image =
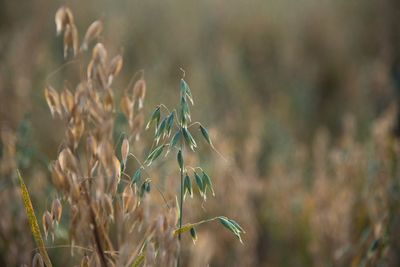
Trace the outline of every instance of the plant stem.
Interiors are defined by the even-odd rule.
[[[180,203],[179,211],[180,209],[179,216],[179,228],[182,228],[183,216],[183,205],[184,187],[184,183],[183,179],[184,179],[183,175],[184,169],[184,163],[182,167],[180,170]],[[183,154],[183,137],[181,137],[180,148],[182,156],[182,159],[184,159]],[[178,259],[177,266],[179,267],[180,265],[180,263],[181,247],[178,255]],[[181,233],[179,233],[178,236],[179,243],[181,243]]]

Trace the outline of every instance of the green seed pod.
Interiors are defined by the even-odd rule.
[[[174,134],[174,138],[173,136],[171,143],[170,144],[171,147],[177,146],[176,145],[180,139],[181,133],[182,132],[178,131]]]
[[[190,229],[190,234],[194,243],[197,241],[197,233],[194,227]]]
[[[179,166],[182,171],[183,168],[183,159],[182,152],[183,151],[179,150],[177,155],[177,159]]]
[[[194,148],[198,147],[197,146],[197,145],[194,139],[187,128],[185,127],[183,128],[182,129],[183,135],[185,139],[185,140],[188,144],[192,151],[194,151]]]
[[[188,195],[189,193],[190,197],[193,197],[192,183],[188,174],[186,173],[185,177],[184,178],[184,197],[185,199],[187,193]]]
[[[148,166],[162,154],[160,153],[162,153],[165,146],[164,144],[162,145],[161,145],[155,148],[148,156],[145,162]]]
[[[208,187],[208,189],[211,192],[214,197],[215,195],[215,191],[214,193],[213,186],[211,180],[211,179],[203,170],[202,182],[203,180],[204,188],[204,193]]]
[[[209,145],[210,144],[212,147],[212,144],[211,140],[209,136],[208,130],[201,125],[200,124],[200,128],[199,126],[201,132],[203,136]]]
[[[146,126],[146,128],[147,130],[154,121],[156,122],[156,127],[158,126],[161,114],[160,107],[161,106],[157,106],[155,110],[154,110],[150,119]]]
[[[139,168],[134,174],[132,178],[132,184],[138,184],[140,182],[141,178],[141,169]]]
[[[195,172],[194,171],[195,180],[201,195],[205,194],[204,189],[204,185],[201,177]]]
[[[173,111],[169,116],[167,120],[166,127],[166,132],[167,136],[170,136],[173,126],[174,122],[174,116],[175,112]]]

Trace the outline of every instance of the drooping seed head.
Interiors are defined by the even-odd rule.
[[[78,36],[78,32],[76,26],[73,24],[67,24],[65,29],[64,38],[64,58],[67,58],[69,48],[70,49],[72,49],[74,53],[74,56],[76,56],[78,52],[79,42]]]
[[[62,212],[62,207],[61,203],[59,199],[54,199],[52,203],[52,208],[51,210],[52,218],[56,223],[60,223],[59,222],[61,218]]]
[[[144,79],[139,79],[134,85],[133,90],[133,94],[134,100],[137,100],[139,104],[138,103],[138,107],[139,111],[142,107],[143,108],[144,99],[146,94],[146,83]]]
[[[136,204],[136,200],[134,192],[131,186],[129,184],[127,185],[126,185],[122,194],[123,205],[123,209],[125,213],[127,213],[131,212],[134,208]]]
[[[121,146],[121,154],[122,160],[124,167],[126,164],[127,159],[129,152],[129,142],[127,138],[124,138],[124,139]]]
[[[83,50],[87,50],[90,42],[97,38],[99,38],[103,30],[103,24],[101,20],[96,20],[89,26],[84,37],[83,42],[81,48]]]
[[[50,212],[46,211],[43,215],[42,220],[43,227],[45,234],[46,240],[49,232],[50,234],[53,230],[53,220],[51,215]]]
[[[52,86],[47,86],[45,89],[45,98],[48,105],[49,106],[52,117],[54,118],[56,114],[60,115],[61,117],[61,108],[59,95],[56,90],[51,87]]]
[[[89,267],[89,258],[86,254],[82,259],[80,265],[80,267]]]
[[[39,254],[41,253],[36,253],[33,258],[32,263],[32,267],[44,267],[44,263],[41,255]]]
[[[94,63],[98,64],[100,63],[104,65],[106,63],[107,59],[107,51],[102,43],[97,43],[93,49],[92,54],[92,59],[94,62]]]
[[[57,11],[55,15],[55,19],[57,35],[58,35],[65,30],[66,25],[75,23],[74,22],[74,20],[72,12],[68,7],[62,6]]]
[[[111,61],[109,66],[108,75],[108,86],[110,86],[112,84],[114,77],[118,75],[122,68],[123,64],[123,59],[121,55],[116,55]]]

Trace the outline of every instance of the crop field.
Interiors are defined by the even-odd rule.
[[[301,0],[217,0],[213,1],[153,0],[22,1],[0,0],[0,266],[163,267],[259,267],[348,267],[400,267],[400,4],[399,0],[333,1]]]

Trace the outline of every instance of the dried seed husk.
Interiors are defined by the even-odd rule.
[[[59,222],[61,218],[62,212],[62,207],[61,203],[59,199],[54,199],[52,203],[52,207],[51,212],[52,218],[56,223],[60,223]]]
[[[61,115],[61,107],[60,102],[59,95],[56,90],[51,87],[52,86],[47,86],[45,89],[45,96],[48,106],[49,106],[52,117],[54,118],[57,113],[60,117]]]
[[[64,31],[67,24],[73,24],[74,22],[74,20],[72,12],[68,7],[62,6],[57,11],[55,15],[55,19],[57,35]]]
[[[68,55],[68,50],[71,49],[73,50],[75,56],[78,54],[79,42],[78,32],[76,26],[73,24],[68,24],[65,29],[64,36],[64,58],[66,59]]]
[[[124,138],[121,146],[121,156],[123,165],[126,166],[126,163],[129,152],[129,142],[127,138]]]
[[[117,55],[111,60],[108,71],[108,85],[109,87],[112,83],[115,76],[116,77],[118,75],[122,68],[123,64],[123,59],[121,55]]]
[[[125,186],[125,187],[122,194],[123,205],[123,209],[125,213],[129,213],[130,212],[134,209],[136,204],[136,200],[134,192],[131,186],[129,184]]]
[[[89,262],[90,260],[88,256],[86,254],[82,259],[80,265],[80,267],[89,267]]]
[[[97,43],[94,47],[92,53],[92,59],[95,64],[102,64],[103,66],[106,64],[107,60],[107,51],[102,43]]]
[[[44,263],[41,255],[39,254],[41,253],[35,253],[35,254],[32,261],[32,267],[44,267]]]
[[[98,20],[96,20],[89,26],[84,37],[83,42],[81,48],[83,50],[87,50],[90,42],[97,38],[99,38],[103,30],[103,25],[102,21]]]
[[[50,213],[51,212],[45,211],[42,218],[42,224],[44,231],[46,240],[48,235],[48,234],[52,232],[53,230],[53,219]]]
[[[138,114],[140,115],[135,116],[135,118],[133,120],[131,128],[132,133],[135,137],[135,140],[138,141],[140,136],[140,132],[143,127],[144,123],[144,117],[143,113]]]
[[[104,102],[104,107],[105,111],[110,112],[112,112],[114,109],[114,97],[113,93],[111,89],[107,89],[104,97],[103,104]]]
[[[141,78],[134,84],[133,91],[133,98],[138,101],[138,108],[139,110],[143,108],[143,104],[146,93],[146,83],[144,79],[142,78]]]
[[[130,97],[125,93],[123,97],[121,98],[120,105],[122,111],[128,120],[130,124],[133,118],[134,113],[134,109],[133,101],[131,101]]]
[[[58,160],[59,163],[62,171],[65,172],[68,170],[74,172],[74,173],[78,173],[79,171],[78,162],[77,160],[69,148],[67,148],[69,147],[65,148],[59,153]]]
[[[62,107],[66,116],[70,116],[73,110],[74,106],[74,96],[71,91],[66,88],[64,88],[64,89],[60,96],[61,104]]]

